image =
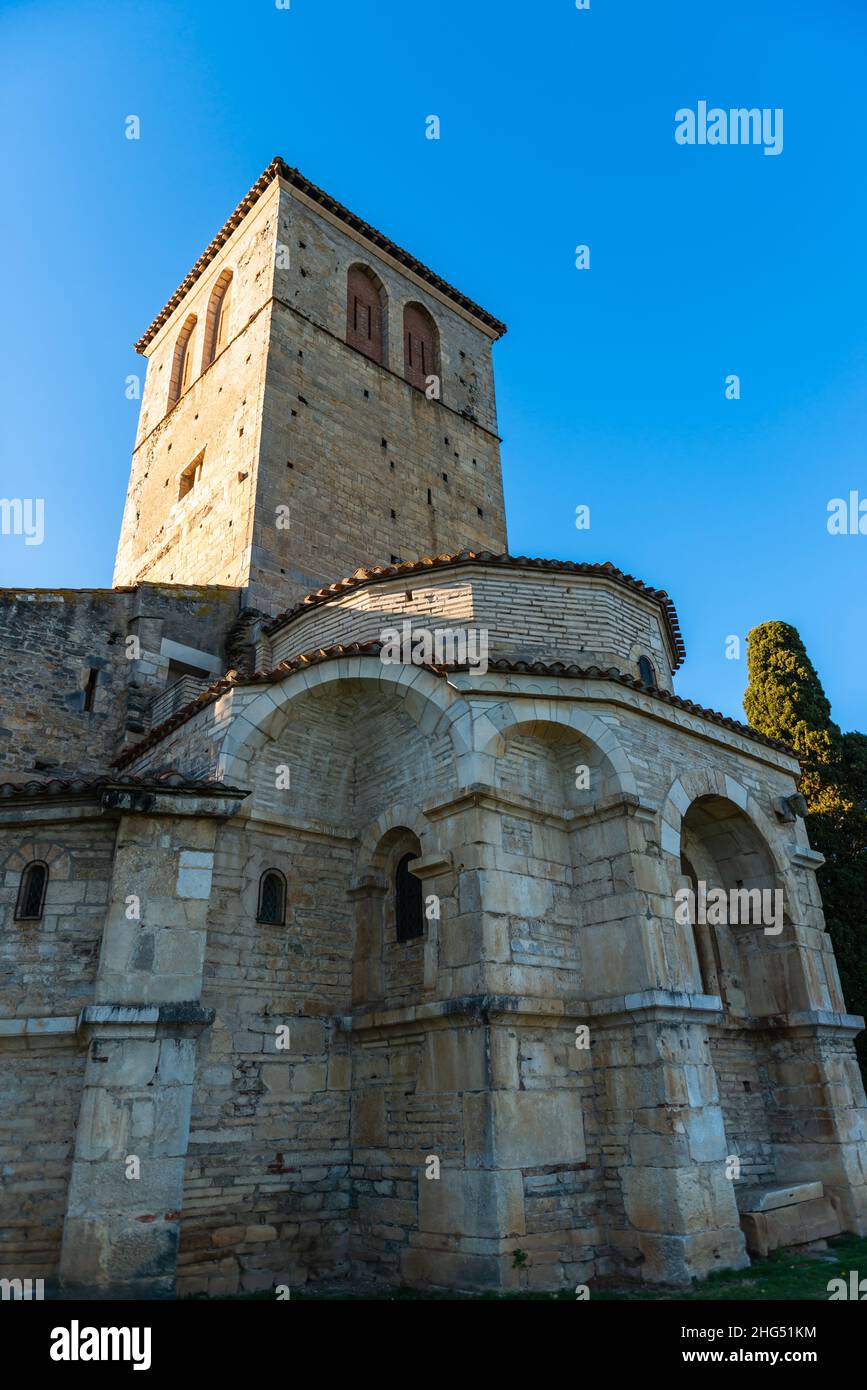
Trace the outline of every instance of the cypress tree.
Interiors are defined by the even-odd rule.
[[[748,687],[743,702],[749,724],[759,732],[790,744],[803,765],[800,789],[808,804],[806,824],[811,845],[826,857],[818,876],[827,927],[833,942],[847,1008],[853,1013],[867,1015],[867,735],[855,732],[843,734],[831,717],[831,707],[797,630],[785,622],[773,621],[756,626],[748,635]],[[867,1037],[862,1033],[856,1043],[863,1073],[867,1076]]]

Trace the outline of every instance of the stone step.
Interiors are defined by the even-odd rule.
[[[840,1234],[842,1230],[841,1221],[829,1198],[823,1196],[760,1212],[743,1213],[740,1221],[749,1254],[764,1256],[782,1247],[803,1245]]]
[[[737,1194],[737,1203],[740,1213],[765,1212],[779,1208],[814,1200],[824,1196],[823,1184],[817,1180],[783,1185],[776,1185],[757,1188],[745,1189]]]

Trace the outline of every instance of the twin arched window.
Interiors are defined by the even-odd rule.
[[[411,303],[406,305],[404,312],[404,374],[406,379],[421,390],[425,390],[430,376],[440,376],[438,331],[434,319],[421,304]]]
[[[360,264],[350,266],[347,277],[347,301],[346,342],[381,365],[387,365],[387,298],[384,285],[369,267]],[[403,316],[404,376],[418,389],[425,390],[430,376],[440,376],[439,332],[434,318],[420,303],[410,303],[405,306]]]
[[[281,926],[285,924],[286,904],[286,877],[277,869],[268,869],[260,877],[257,913],[257,921],[262,924]]]
[[[214,360],[228,340],[228,322],[231,297],[232,270],[224,270],[217,279],[209,299],[205,325],[205,337],[200,370],[204,371]],[[195,335],[197,316],[192,313],[184,322],[175,344],[169,388],[168,408],[172,408],[192,384]]]
[[[169,408],[173,406],[187,390],[192,378],[193,341],[198,318],[193,314],[187,318],[176,340],[169,391]]]
[[[366,266],[356,264],[349,268],[347,282],[347,317],[346,342],[382,365],[384,358],[384,347],[386,339],[385,322],[385,292],[381,282]]]
[[[33,921],[42,919],[48,880],[48,866],[40,861],[34,861],[26,867],[21,877],[15,911],[15,919]]]
[[[424,915],[422,883],[410,870],[409,866],[418,856],[414,853],[407,853],[399,860],[395,870],[394,888],[396,936],[398,942],[406,942],[424,935]]]
[[[232,271],[224,270],[218,278],[209,301],[205,330],[205,344],[202,362],[203,371],[210,365],[226,344],[229,310],[231,299]]]

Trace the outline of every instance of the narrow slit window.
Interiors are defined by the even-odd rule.
[[[84,694],[84,711],[91,712],[94,707],[95,696],[98,682],[98,670],[94,668],[90,668]]]

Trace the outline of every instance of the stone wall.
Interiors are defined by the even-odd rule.
[[[264,381],[270,330],[270,305],[276,231],[276,187],[272,187],[257,203],[153,339],[147,350],[147,372],[114,573],[116,586],[140,581],[247,586]],[[224,270],[233,271],[226,344],[213,362],[203,368],[204,332],[211,293]],[[190,386],[173,407],[169,402],[169,385],[178,336],[191,313],[197,321],[189,352],[193,354]],[[196,485],[181,497],[181,475],[203,453],[203,467]]]
[[[222,667],[225,640],[238,614],[238,591],[217,587],[141,585],[127,590],[5,590],[0,593],[0,659],[16,676],[5,684],[0,698],[0,781],[20,782],[52,776],[81,777],[104,771],[127,739],[141,734],[147,703],[169,680],[169,659],[162,650],[164,640],[212,654]],[[91,709],[85,709],[90,672],[96,673]],[[137,649],[127,644],[130,637],[138,639]]]
[[[217,842],[202,1001],[216,1012],[213,1027],[201,1036],[184,1188],[183,1221],[179,1261],[179,1292],[255,1291],[282,1282],[295,1288],[309,1279],[345,1274],[350,1202],[349,1057],[337,1020],[349,1004],[352,957],[352,923],[346,891],[352,856],[351,841],[307,834],[278,834],[241,822],[229,824]],[[255,921],[260,874],[269,868],[279,868],[288,878],[288,913],[285,927],[263,925]]]
[[[6,825],[0,828],[0,1139],[0,1269],[5,1277],[56,1278],[75,1133],[82,1091],[86,1049],[75,1030],[78,1012],[93,1001],[100,945],[112,871],[114,828],[112,823],[63,819],[24,826]],[[43,919],[35,922],[13,920],[19,885],[23,868],[37,858],[50,867]]]
[[[274,182],[257,201],[155,335],[147,349],[148,369],[114,576],[116,585],[147,581],[230,585],[244,589],[245,604],[271,613],[360,565],[466,548],[507,548],[489,335],[464,311],[335,222],[290,186]],[[359,260],[375,266],[389,296],[387,356],[381,366],[345,342],[347,271]],[[442,400],[430,400],[404,378],[402,308],[408,302],[422,302],[438,323],[441,353]],[[233,274],[226,344],[212,363],[203,363],[204,329],[213,287],[228,270]],[[195,314],[190,386],[173,406],[168,393],[179,336]],[[202,466],[189,490],[182,478],[200,460]]]
[[[491,658],[612,666],[624,673],[638,675],[638,655],[650,656],[659,686],[671,691],[674,655],[656,602],[606,577],[546,572],[514,566],[482,567],[474,564],[414,575],[377,580],[300,611],[270,633],[270,659],[275,663],[303,653],[341,643],[380,640],[384,629],[403,631],[402,624],[408,620],[411,629],[475,629],[485,632]]]

